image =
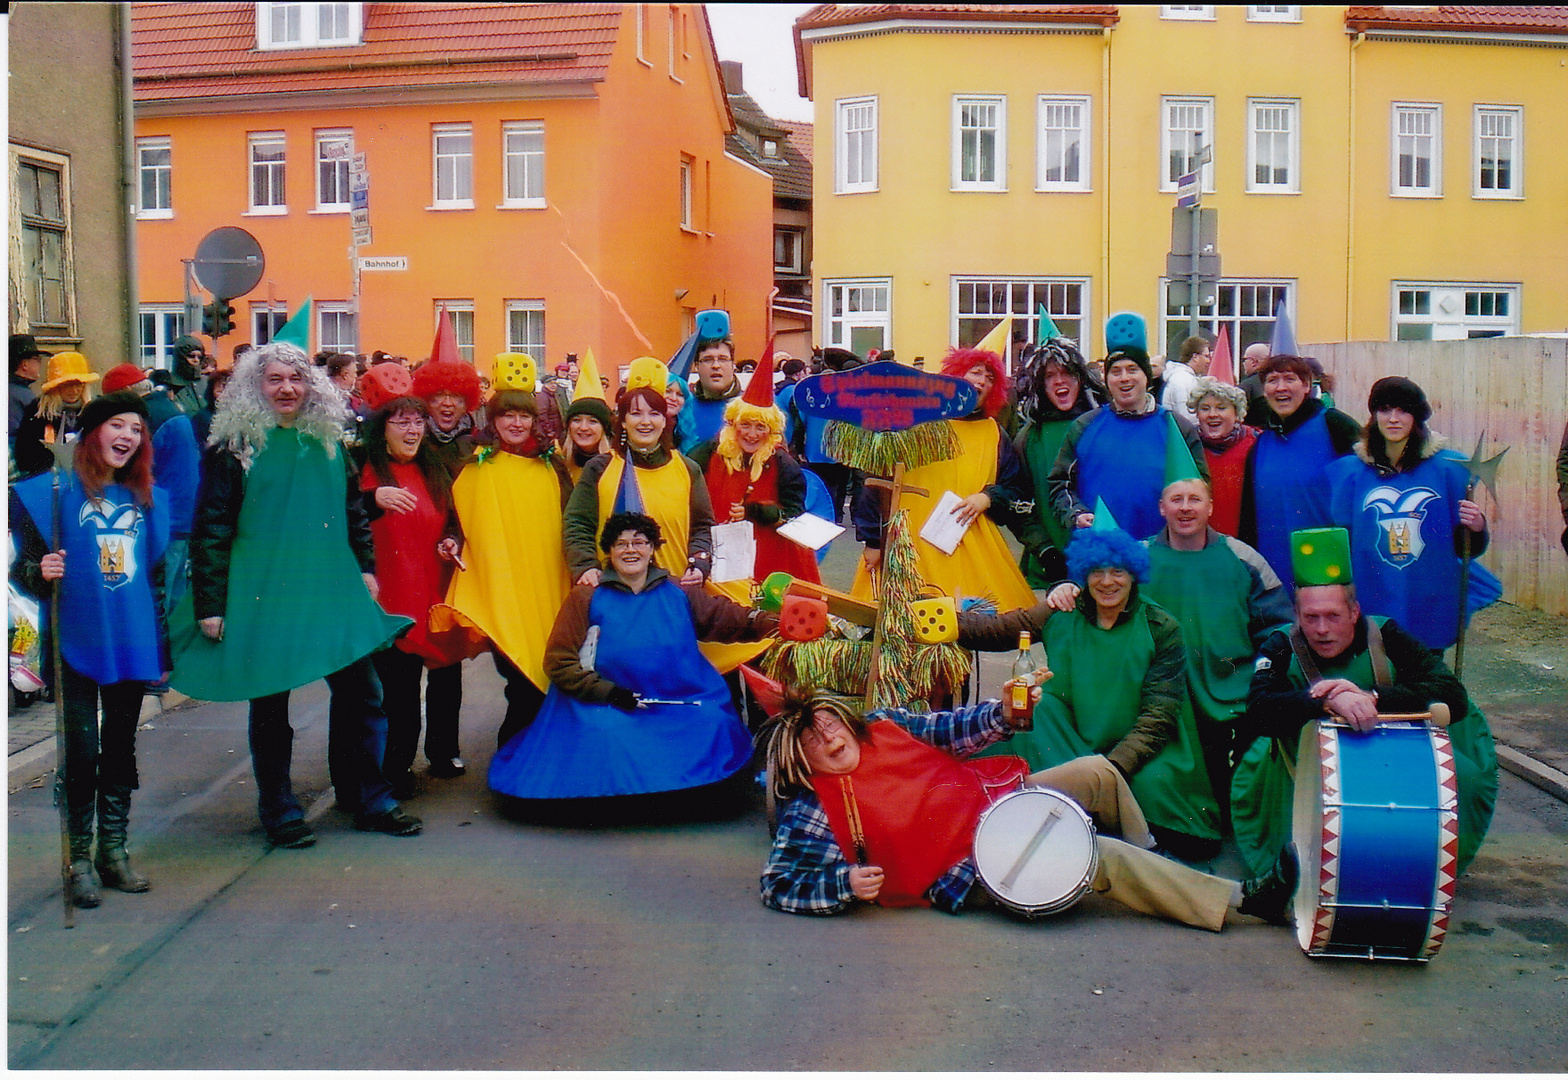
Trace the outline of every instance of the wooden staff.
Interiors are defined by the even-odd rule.
[[[1468,622],[1468,603],[1472,534],[1469,528],[1461,525],[1461,571],[1459,587],[1458,622],[1454,669],[1455,678],[1460,678],[1462,674]],[[1485,440],[1484,430],[1470,458],[1464,465],[1470,475],[1466,489],[1465,500],[1471,500],[1478,484],[1484,484],[1492,494],[1494,503],[1497,503],[1495,487],[1500,462],[1507,452],[1507,447],[1492,459],[1482,461],[1481,450]]]
[[[69,816],[69,793],[67,785],[67,744],[64,705],[64,683],[60,641],[60,597],[63,579],[51,583],[50,612],[51,657],[54,676],[53,698],[56,732],[58,803],[60,820],[62,897],[64,906],[64,925],[66,929],[74,928],[74,909],[70,887],[71,865]],[[57,452],[52,475],[52,512],[50,553],[60,551],[62,528],[61,485],[62,455]]]
[[[884,620],[882,616],[885,601],[878,576],[874,573],[869,575],[874,594],[877,600],[878,617],[873,628],[872,648],[869,666],[865,699],[867,708],[871,709],[879,672]],[[904,485],[905,465],[898,461],[894,466],[891,480],[882,480],[878,478],[868,478],[863,482],[868,486],[887,488],[890,492],[890,506],[885,520],[890,524],[898,512],[902,494],[906,492],[929,497],[928,489]],[[886,556],[886,541],[884,532],[884,560]]]

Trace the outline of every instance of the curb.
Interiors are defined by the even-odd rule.
[[[36,743],[8,757],[7,772],[7,789],[13,789],[21,779],[48,773],[55,768],[56,736],[51,733]],[[140,724],[190,703],[191,699],[177,691],[172,690],[164,696],[146,699],[138,723]],[[147,700],[156,703],[148,709]]]
[[[1502,768],[1562,801],[1568,802],[1568,775],[1499,742],[1495,747],[1497,759]]]

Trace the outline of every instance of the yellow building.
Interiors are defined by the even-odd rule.
[[[814,277],[820,345],[895,348],[904,361],[975,341],[1010,313],[1016,341],[1034,334],[1039,304],[1094,357],[1107,314],[1130,309],[1149,318],[1152,353],[1181,342],[1189,314],[1172,293],[1166,267],[1179,179],[1203,146],[1213,157],[1201,170],[1202,206],[1217,210],[1221,272],[1199,322],[1211,334],[1226,325],[1234,348],[1271,337],[1274,310],[1282,300],[1300,342],[1477,337],[1568,329],[1568,158],[1563,105],[1568,99],[1568,8],[1423,8],[1166,5],[823,5],[794,24],[802,93],[815,102]]]

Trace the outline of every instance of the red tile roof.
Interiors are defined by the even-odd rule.
[[[788,132],[790,143],[805,161],[809,164],[813,164],[814,134],[814,125],[810,122],[783,120],[776,120],[778,124]]]
[[[1345,15],[1346,26],[1352,30],[1415,30],[1466,33],[1551,34],[1568,34],[1568,7],[1554,6],[1437,6],[1418,8],[1375,6],[1348,6]]]
[[[135,94],[137,102],[255,94],[505,83],[540,84],[604,80],[623,8],[618,4],[495,4],[365,3],[362,43],[357,46],[257,51],[254,3],[134,3],[132,9]]]

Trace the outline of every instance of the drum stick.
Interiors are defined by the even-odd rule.
[[[1038,828],[1012,866],[1000,881],[1003,889],[1012,887],[1026,865],[1038,851],[1046,835],[1060,817],[1062,812],[1060,806],[1053,805],[1045,819]]]

